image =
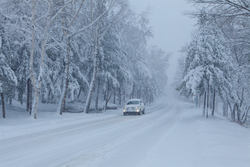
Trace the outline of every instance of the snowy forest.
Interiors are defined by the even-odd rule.
[[[152,103],[156,97],[162,92],[167,81],[167,77],[165,72],[168,66],[169,55],[156,46],[148,46],[148,41],[153,35],[150,25],[147,11],[139,14],[131,9],[128,0],[7,0],[5,1],[1,0],[0,11],[0,82],[1,102],[3,113],[5,119],[5,107],[6,103],[11,105],[13,100],[19,101],[22,105],[26,105],[27,113],[31,115],[36,119],[38,107],[39,103],[52,103],[58,105],[57,114],[63,114],[68,103],[76,101],[80,101],[83,107],[82,112],[88,113],[93,110],[106,109],[109,102],[120,105],[130,98],[142,98],[146,104]],[[233,64],[239,66],[236,71],[229,71],[234,75],[242,70],[246,72],[248,64],[245,62],[247,54],[243,57],[240,57],[239,64]],[[236,93],[242,93],[244,98],[248,93],[243,93],[248,91],[242,83],[239,88],[235,89]],[[247,26],[246,19],[238,20],[234,20],[234,24],[239,26],[243,25]],[[234,46],[237,53],[243,53],[247,48],[247,44],[242,47]],[[228,93],[227,100],[231,102],[233,100],[232,95]],[[216,47],[227,47],[222,43]],[[240,103],[234,98],[236,106]],[[246,102],[247,97],[242,104],[242,108]],[[245,83],[243,80],[239,80],[236,82]],[[238,76],[242,79],[248,79],[243,77]],[[248,73],[241,73],[242,76]],[[213,84],[212,80],[208,83]],[[219,87],[215,89],[223,89]]]
[[[194,5],[197,11],[186,13],[197,20],[196,30],[192,35],[192,39],[190,43],[182,49],[183,55],[179,62],[182,69],[178,71],[178,78],[175,79],[178,84],[177,89],[180,93],[180,94],[187,98],[193,97],[196,101],[197,105],[203,106],[203,116],[207,118],[211,110],[211,115],[214,115],[215,108],[215,104],[219,101],[224,104],[221,106],[223,109],[223,116],[227,117],[232,121],[236,122],[242,125],[246,122],[250,106],[250,51],[249,39],[250,27],[249,21],[250,17],[250,0],[188,0],[188,2]]]

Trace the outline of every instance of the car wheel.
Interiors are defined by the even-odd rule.
[[[140,112],[137,114],[139,115],[143,114],[142,113],[140,109]]]
[[[128,114],[124,113],[122,114],[125,116]]]

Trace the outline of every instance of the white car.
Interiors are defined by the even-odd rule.
[[[145,114],[145,108],[144,104],[141,99],[130,99],[125,106],[123,112],[124,115],[131,114],[139,114],[137,115]]]

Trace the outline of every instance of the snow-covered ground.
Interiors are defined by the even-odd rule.
[[[91,114],[77,113],[64,113],[62,117],[53,112],[39,112],[37,121],[29,117],[22,107],[16,104],[12,107],[8,106],[7,119],[0,118],[0,167],[7,167],[95,167],[192,167],[250,167],[250,129],[231,122],[217,115],[208,119],[203,118],[201,109],[196,109],[193,104],[183,102],[173,99],[173,96],[164,96],[151,106],[146,106],[146,115],[136,116],[122,116],[122,109],[106,111],[108,112]],[[51,111],[56,111],[56,106],[52,105],[46,110]]]

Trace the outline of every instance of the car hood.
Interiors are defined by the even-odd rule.
[[[139,105],[125,105],[125,107],[139,107]]]

